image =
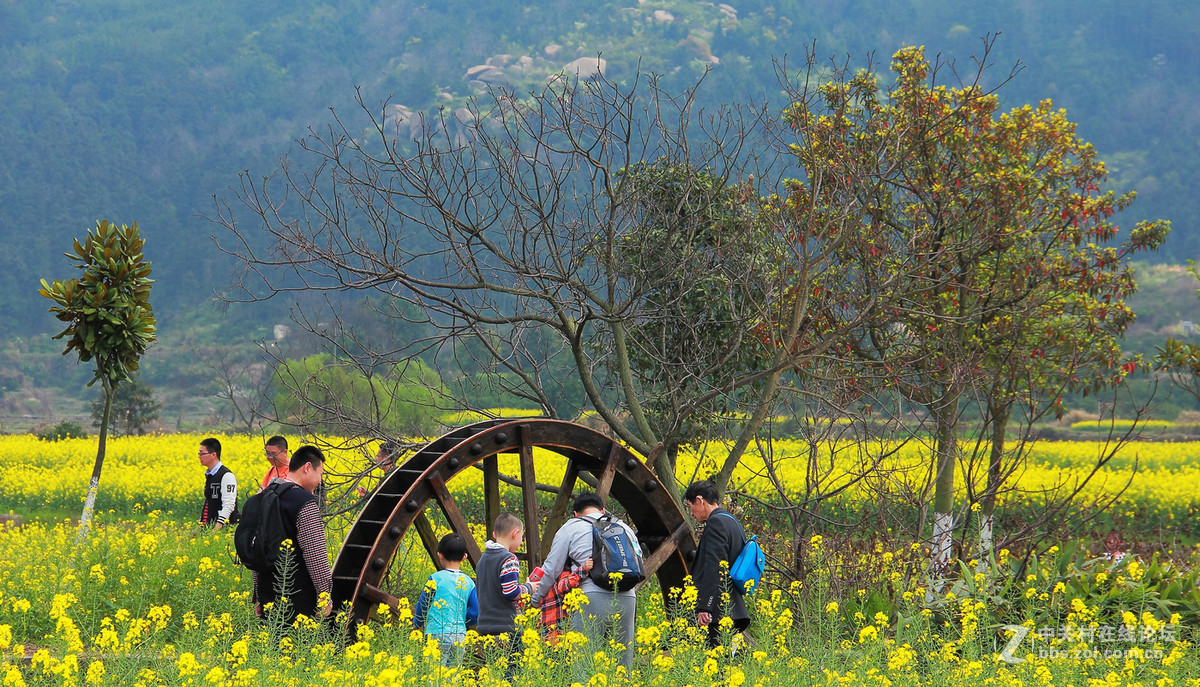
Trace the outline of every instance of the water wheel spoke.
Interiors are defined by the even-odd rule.
[[[440,473],[434,472],[429,478],[429,483],[434,492],[434,497],[449,522],[451,529],[461,535],[466,539],[468,558],[473,566],[477,565],[481,555],[480,549],[468,524],[457,505],[455,500],[448,490],[444,479]]]
[[[492,455],[483,459],[482,463],[484,475],[485,526],[489,532],[500,512],[500,495],[499,490],[500,480],[499,475],[498,456]]]
[[[519,454],[520,470],[522,486],[522,502],[525,526],[526,550],[530,569],[541,564],[540,541],[538,531],[538,524],[536,479],[531,440],[530,429],[529,425],[521,425],[521,442]]]
[[[382,603],[387,605],[394,614],[399,612],[399,599],[391,594],[370,584],[364,584],[361,596],[368,601],[375,604]]]
[[[546,542],[551,542],[562,524],[566,519],[572,499],[572,493],[579,474],[578,464],[573,460],[569,460],[554,504],[547,518],[541,541]]]
[[[690,533],[690,527],[685,521],[643,561],[646,580],[654,576],[662,565],[674,554],[679,550],[680,545]]]
[[[432,523],[429,520],[424,511],[418,514],[414,520],[413,525],[416,528],[424,547],[429,554],[436,570],[442,568],[437,554],[438,542]]]
[[[597,495],[603,500],[607,500],[618,466],[623,448],[619,443],[614,441],[611,446],[609,454],[604,464],[603,470],[597,477],[598,482],[596,490]]]

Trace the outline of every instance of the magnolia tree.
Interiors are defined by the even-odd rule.
[[[83,273],[79,278],[49,283],[42,279],[39,294],[54,301],[50,311],[67,326],[53,338],[68,340],[63,355],[76,351],[81,362],[95,361],[95,372],[89,386],[99,381],[104,391],[104,403],[99,424],[100,431],[97,454],[80,521],[77,543],[86,539],[94,510],[104,458],[114,396],[117,387],[137,371],[141,356],[155,339],[156,323],[149,300],[152,281],[150,263],[143,258],[143,242],[136,224],[118,226],[107,221],[99,221],[94,232],[89,231],[84,241],[75,240],[72,253],[66,254]]]

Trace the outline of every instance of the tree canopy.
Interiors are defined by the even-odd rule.
[[[554,416],[563,411],[551,391],[570,373],[607,429],[651,461],[664,486],[676,490],[675,449],[708,436],[725,441],[726,454],[711,463],[718,488],[725,488],[736,464],[769,436],[777,415],[788,411],[813,430],[814,441],[835,442],[834,416],[864,429],[868,417],[894,420],[908,403],[929,417],[935,548],[940,563],[948,563],[951,539],[968,506],[954,480],[960,449],[959,419],[967,403],[1006,408],[987,423],[1002,434],[1015,403],[1031,418],[1057,388],[1113,388],[1127,372],[1118,342],[1130,318],[1124,300],[1134,289],[1128,258],[1160,244],[1169,228],[1162,222],[1139,223],[1122,242],[1109,218],[1131,199],[1101,188],[1107,170],[1063,113],[1047,103],[1002,112],[995,90],[985,88],[989,43],[972,72],[952,71],[914,47],[896,52],[888,86],[873,66],[825,65],[809,54],[804,76],[783,82],[790,102],[781,121],[757,105],[702,112],[693,109],[703,82],[675,95],[653,77],[622,84],[602,75],[565,76],[523,99],[501,88],[414,131],[364,105],[369,137],[348,128],[304,141],[304,153],[264,178],[245,175],[235,197],[221,202],[219,219],[233,234],[230,251],[247,266],[243,298],[258,302],[302,290],[335,293],[366,291],[405,304],[388,312],[426,328],[427,336],[399,347],[346,346],[347,331],[310,311],[301,317],[357,375],[343,385],[361,384],[385,365],[428,361],[448,383],[433,392],[454,407],[479,409],[452,363],[465,350],[493,384]],[[379,396],[341,388],[324,358],[287,384],[302,407],[361,431],[387,414],[335,403],[339,398]],[[878,469],[888,442],[858,444],[865,476]],[[794,519],[842,486],[813,489],[810,502],[786,507]],[[301,198],[303,207],[281,214],[283,197]],[[810,480],[819,485],[828,475],[813,463]]]

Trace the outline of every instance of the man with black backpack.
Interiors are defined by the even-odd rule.
[[[746,540],[742,526],[733,515],[718,505],[720,495],[712,481],[700,480],[688,487],[684,496],[692,515],[704,526],[691,567],[693,582],[697,590],[696,612],[698,626],[707,628],[709,647],[715,647],[720,643],[721,633],[720,620],[727,615],[732,621],[731,630],[740,633],[749,627],[750,620],[741,589],[730,581],[729,570],[744,548]]]
[[[592,557],[593,563],[590,575],[581,581],[580,589],[590,601],[583,609],[572,614],[573,628],[587,635],[595,652],[607,644],[601,644],[609,633],[623,648],[619,660],[628,670],[632,669],[634,632],[636,616],[636,584],[644,579],[641,549],[633,529],[605,511],[604,503],[595,492],[583,492],[573,502],[574,516],[558,530],[543,565],[546,572],[532,594],[532,604],[537,607],[556,582],[561,572],[581,567]]]
[[[291,457],[287,478],[273,482],[263,491],[248,499],[235,538],[235,546],[241,562],[253,571],[254,585],[253,601],[258,614],[262,615],[265,606],[286,597],[289,603],[284,618],[289,626],[299,613],[311,617],[328,617],[332,607],[327,595],[332,591],[332,580],[324,525],[314,493],[320,485],[323,473],[324,457],[318,447],[302,446]]]

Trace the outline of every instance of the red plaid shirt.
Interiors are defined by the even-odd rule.
[[[542,600],[540,607],[541,613],[540,617],[542,625],[548,629],[548,639],[552,640],[557,637],[558,625],[567,618],[568,614],[563,605],[564,598],[570,590],[579,586],[581,581],[581,576],[578,572],[570,571],[562,571]]]

